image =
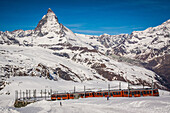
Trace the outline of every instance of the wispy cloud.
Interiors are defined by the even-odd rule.
[[[103,31],[90,30],[79,30],[75,29],[72,31],[82,33],[103,33]]]
[[[66,24],[65,26],[69,27],[73,27],[77,28],[78,27],[82,27],[84,25],[82,24]]]
[[[132,28],[133,30],[140,29],[144,29],[144,27],[136,27]]]
[[[130,26],[121,26],[119,27],[101,27],[101,29],[108,30],[116,30],[129,29],[134,29],[132,30],[140,29],[144,29],[144,27],[140,27]]]
[[[101,29],[110,30],[121,29],[128,28],[128,26],[121,26],[119,27],[101,27]]]

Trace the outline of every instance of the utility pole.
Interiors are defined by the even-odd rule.
[[[121,82],[119,82],[119,90],[121,90]]]
[[[42,89],[40,93],[41,93],[41,99],[42,97],[42,92],[43,94]]]
[[[20,91],[20,100],[22,96],[21,93],[21,89]]]
[[[33,90],[34,100],[35,102],[36,100],[36,90],[37,89]]]
[[[74,88],[74,94],[76,90],[76,89],[75,85]]]
[[[108,95],[110,95],[110,84],[108,84]]]
[[[26,99],[28,99],[28,90],[26,90]]]
[[[152,80],[152,97],[153,95],[153,78]]]
[[[130,90],[129,85],[129,81],[128,83],[128,98],[129,96]]]
[[[85,91],[85,84],[84,87],[84,98],[86,98],[85,95],[86,94]]]
[[[29,100],[31,97],[31,90],[29,90]]]
[[[25,92],[23,90],[23,100],[25,100]]]
[[[46,99],[46,88],[45,90],[45,101]]]
[[[15,99],[17,102],[18,98],[18,90],[16,90],[15,93]]]
[[[50,95],[52,95],[52,89],[50,89]]]

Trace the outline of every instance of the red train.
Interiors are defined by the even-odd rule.
[[[159,94],[158,89],[153,89],[153,90],[149,88],[144,88],[146,89],[133,89],[127,90],[129,89],[119,90],[112,90],[108,91],[108,90],[99,91],[93,92],[95,91],[89,91],[84,93],[84,92],[67,93],[63,93],[53,94],[51,96],[51,100],[61,100],[61,99],[63,100],[68,99],[81,98],[96,97],[107,97],[109,94],[109,97],[135,97],[150,96],[159,96]]]

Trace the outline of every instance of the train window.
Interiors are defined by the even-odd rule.
[[[125,90],[124,94],[128,94],[127,90],[126,92]]]
[[[61,95],[57,95],[57,97],[61,97]]]
[[[89,94],[86,94],[86,96],[89,96]]]
[[[147,90],[147,94],[150,94],[149,90],[148,92]]]
[[[146,91],[142,91],[144,92],[145,95],[146,93]]]
[[[105,95],[108,95],[108,93],[105,93]]]
[[[157,93],[159,91],[155,90],[154,89],[154,93]]]
[[[120,96],[120,91],[119,94]]]
[[[152,94],[152,91],[150,91],[150,94]]]
[[[117,93],[113,92],[114,95],[117,95],[115,94]]]
[[[134,94],[134,92],[130,92],[132,93],[133,96]]]

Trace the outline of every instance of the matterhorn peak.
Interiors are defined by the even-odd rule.
[[[52,8],[49,8],[46,15],[43,16],[43,17],[39,22],[36,28],[35,27],[35,32],[38,33],[39,36],[43,36],[49,34],[51,32],[59,33],[61,30],[61,26],[59,22],[58,23],[58,19],[54,12],[50,9]]]
[[[51,9],[50,7],[47,12],[48,13],[53,12],[54,13]]]

